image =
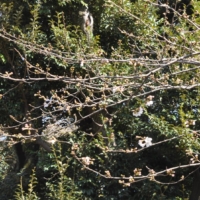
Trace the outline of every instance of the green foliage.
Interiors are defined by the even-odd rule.
[[[50,191],[48,195],[50,198],[51,199],[65,200],[66,199],[78,199],[82,197],[81,191],[78,191],[73,179],[70,177],[68,177],[67,170],[68,169],[70,160],[63,157],[62,152],[61,145],[58,144],[58,148],[54,148],[53,151],[53,153],[55,161],[55,169],[58,170],[59,176],[58,180],[54,181],[47,182],[46,185],[49,189],[49,191]]]
[[[33,171],[31,175],[30,174],[30,178],[28,186],[28,192],[25,193],[24,188],[23,190],[23,185],[22,178],[21,176],[20,183],[20,185],[19,183],[17,190],[16,188],[15,199],[18,200],[26,200],[24,199],[31,200],[37,200],[39,199],[34,191],[34,187],[35,187],[37,183],[37,179],[35,175],[35,169],[33,169]]]
[[[27,185],[27,173],[21,173],[22,177],[15,193],[15,199],[139,199],[184,199],[189,198],[191,179],[188,175],[194,170],[191,166],[199,166],[199,115],[200,111],[199,78],[199,1],[192,1],[193,11],[189,15],[188,6],[180,2],[174,3],[162,1],[158,5],[155,1],[112,0],[105,1],[101,0],[91,1],[74,0],[40,1],[23,0],[2,2],[0,10],[0,112],[0,140],[11,146],[21,141],[26,159],[24,166],[30,161],[30,166],[36,165]],[[81,29],[78,21],[80,6],[88,6],[94,18],[94,36],[89,43],[87,37]],[[5,161],[7,154],[2,151],[1,171],[7,170],[8,166]],[[0,175],[2,181],[9,175],[9,171]],[[49,152],[39,149],[38,144]],[[38,157],[38,163],[32,156]]]
[[[5,144],[4,144],[0,146],[1,154],[0,158],[1,160],[0,165],[0,169],[2,173],[0,175],[0,180],[3,180],[5,178],[6,174],[9,169],[9,155],[11,152],[5,150]]]

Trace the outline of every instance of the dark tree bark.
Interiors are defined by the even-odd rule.
[[[19,171],[23,168],[24,165],[26,160],[26,156],[21,143],[18,143],[14,145],[15,152],[17,157],[17,163],[16,170]]]
[[[200,167],[194,174],[193,184],[192,189],[191,195],[189,200],[200,200]]]

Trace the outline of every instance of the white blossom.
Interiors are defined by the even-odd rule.
[[[146,106],[150,106],[153,105],[153,101],[146,101]]]
[[[145,147],[146,143],[145,144],[144,140],[139,140],[138,143],[142,148]]]
[[[146,137],[143,139],[138,141],[138,143],[142,148],[151,146],[152,144],[152,138],[148,137]]]
[[[118,91],[118,87],[114,86],[112,89],[113,94],[114,93]]]
[[[133,111],[133,116],[137,117],[142,115],[143,112],[143,108],[140,107],[134,110]]]
[[[146,98],[146,106],[150,106],[153,105],[153,100],[154,96],[150,95]]]
[[[84,65],[84,60],[81,60],[80,65],[80,67],[83,67]]]
[[[124,90],[124,88],[119,86],[114,86],[112,89],[113,94],[114,93],[119,92],[123,92]]]
[[[0,135],[0,142],[7,140],[7,136],[6,135],[2,135],[1,137]]]
[[[53,145],[55,144],[57,140],[55,139],[57,138],[52,137],[48,140],[48,144],[49,143]]]

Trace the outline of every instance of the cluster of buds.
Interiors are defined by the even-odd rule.
[[[149,175],[149,180],[152,181],[156,180],[155,179],[154,176],[155,178],[155,171],[154,170],[149,168],[146,166],[146,168],[147,168],[149,172],[148,177]]]
[[[105,171],[106,178],[107,177],[111,177],[110,171],[106,170],[108,171]]]
[[[169,169],[166,171],[167,175],[174,177],[175,175],[175,171],[171,169]]]
[[[91,157],[85,156],[87,157],[82,157],[81,159],[83,164],[87,166],[91,164],[93,164],[94,159],[89,158]]]
[[[185,123],[185,127],[194,126],[196,124],[196,120],[186,120]]]
[[[141,176],[142,174],[141,173],[142,169],[136,168],[132,171],[134,172],[134,176]]]
[[[31,123],[27,123],[23,126],[25,127],[22,127],[22,131],[27,131],[27,135],[31,135],[31,133],[35,133],[36,131],[32,126],[32,124]]]
[[[71,155],[75,156],[73,155],[77,154],[75,153],[79,148],[78,144],[77,143],[73,144],[73,146],[71,148],[72,152],[71,150]]]
[[[130,187],[131,183],[130,182],[126,182],[123,180],[119,180],[119,183],[122,184],[123,187]]]
[[[79,147],[77,143],[74,143],[71,149],[74,150],[78,150],[79,148]]]
[[[190,163],[200,162],[199,161],[197,153],[195,156],[194,154],[190,160]]]

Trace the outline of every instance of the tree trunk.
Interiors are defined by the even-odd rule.
[[[189,200],[200,200],[200,169],[198,169],[194,174],[193,184],[192,189],[191,195]]]

